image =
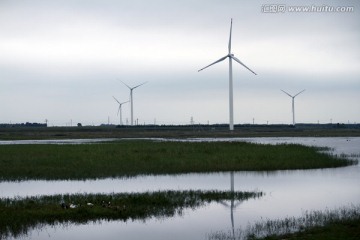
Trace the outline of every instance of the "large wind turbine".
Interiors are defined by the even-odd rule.
[[[130,96],[131,112],[131,125],[133,125],[133,90],[145,84],[146,83],[148,82],[145,82],[134,87],[131,87],[126,84],[125,83],[121,81],[124,85],[128,87],[130,91]]]
[[[205,67],[197,71],[199,72],[209,67],[226,59],[227,57],[229,60],[229,128],[231,131],[234,130],[233,111],[233,83],[232,64],[232,60],[234,60],[240,64],[254,74],[257,75],[256,73],[249,68],[231,53],[231,46],[232,26],[232,20],[231,18],[230,34],[228,46],[228,54],[225,56]]]
[[[129,102],[129,101],[124,102],[120,103],[113,95],[113,99],[114,98],[117,103],[118,101],[119,106],[117,114],[119,115],[120,112],[120,125],[123,125],[122,116],[122,105]]]
[[[293,124],[295,127],[295,112],[294,101],[295,97],[299,95],[300,94],[305,91],[305,89],[301,91],[300,92],[293,96],[283,90],[280,90],[283,92],[288,95],[288,96],[292,98],[292,110]]]

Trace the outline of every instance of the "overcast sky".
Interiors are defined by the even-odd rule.
[[[295,94],[305,88],[307,90],[295,98],[296,122],[345,123],[360,123],[360,1],[313,1],[187,0],[135,0],[130,1],[114,0],[0,0],[0,123],[43,122],[48,119],[50,125],[88,124],[119,123],[118,106],[112,96],[122,101],[129,100],[129,91],[120,81],[133,86],[149,81],[134,91],[134,117],[139,123],[176,124],[189,124],[192,116],[195,123],[229,123],[228,94],[228,61],[224,61],[200,72],[196,71],[226,55],[229,39],[230,19],[233,18],[232,53],[259,75],[255,75],[233,61],[234,89],[234,123],[249,123],[292,123],[291,99],[279,89]],[[354,7],[352,12],[290,12],[290,6],[303,6]],[[123,122],[130,121],[130,105],[126,103],[123,107]],[[273,4],[285,4],[285,11],[275,13]]]

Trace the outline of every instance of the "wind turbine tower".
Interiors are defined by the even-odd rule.
[[[129,101],[124,102],[120,103],[113,95],[113,97],[115,100],[119,105],[118,112],[117,111],[118,116],[120,112],[120,125],[123,125],[122,116],[122,105],[129,102]]]
[[[230,131],[234,130],[233,110],[233,83],[232,64],[232,60],[234,60],[254,74],[257,75],[256,73],[249,68],[231,53],[231,47],[232,27],[232,20],[231,18],[230,33],[230,34],[228,46],[228,54],[225,56],[205,67],[197,71],[199,72],[209,67],[226,59],[227,57],[229,60],[229,127]]]
[[[133,90],[145,84],[146,83],[148,82],[145,82],[134,87],[131,87],[126,84],[125,83],[121,81],[125,86],[129,88],[130,92],[130,96],[131,112],[131,126],[133,126]]]
[[[295,110],[294,101],[295,97],[299,95],[300,94],[305,91],[305,89],[301,91],[300,92],[293,96],[283,90],[280,90],[283,92],[288,95],[288,96],[292,98],[292,112],[293,124],[295,127]]]

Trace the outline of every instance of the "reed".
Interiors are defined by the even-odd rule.
[[[120,220],[124,221],[133,220],[145,220],[154,217],[161,218],[173,216],[177,214],[181,215],[184,209],[189,208],[197,208],[211,202],[218,202],[224,200],[244,200],[261,197],[264,194],[260,192],[240,192],[218,191],[161,191],[157,192],[136,193],[98,194],[87,194],[57,195],[36,197],[0,199],[0,239],[5,239],[9,237],[19,237],[26,234],[30,228],[44,225],[48,225],[72,223],[85,223],[90,221],[107,220]]]
[[[360,205],[356,206],[351,206],[330,210],[328,209],[324,211],[307,211],[303,213],[301,217],[288,217],[284,219],[270,220],[263,220],[249,225],[244,229],[236,229],[235,236],[230,232],[216,232],[210,235],[209,239],[215,240],[236,239],[251,239],[249,240],[262,239],[274,240],[281,239],[341,239],[345,240],[356,239],[360,236]]]
[[[334,156],[319,151],[319,148],[291,144],[271,145],[264,145],[241,142],[171,142],[129,140],[116,142],[73,145],[0,145],[0,180],[45,179],[49,180],[70,179],[90,179],[116,177],[129,177],[138,175],[161,174],[171,174],[230,171],[267,171],[301,169],[327,168],[345,166],[356,163],[356,161]]]

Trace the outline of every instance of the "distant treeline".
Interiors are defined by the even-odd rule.
[[[11,124],[2,123],[0,124],[0,128],[7,128],[24,127],[47,127],[47,124],[45,123],[33,123],[28,122],[24,123],[15,123],[13,124],[9,123]]]

